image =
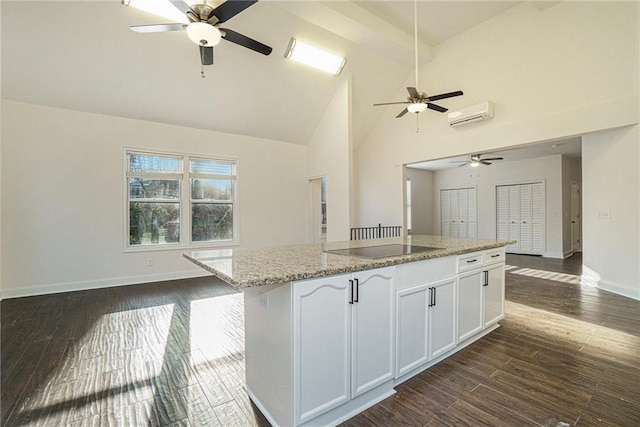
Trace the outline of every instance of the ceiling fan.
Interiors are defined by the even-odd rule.
[[[463,163],[458,166],[461,167],[467,165],[467,164],[472,167],[477,167],[481,164],[486,165],[491,165],[492,163],[488,161],[503,160],[503,157],[481,158],[482,154],[473,154],[469,156],[469,160],[465,161],[452,161],[449,163]]]
[[[410,112],[417,114],[427,109],[429,109],[443,113],[449,110],[431,102],[457,96],[463,95],[463,91],[457,91],[430,96],[424,92],[419,92],[416,88],[419,86],[418,81],[418,46],[417,23],[417,0],[414,0],[414,31],[415,65],[416,87],[406,87],[409,94],[407,101],[383,103],[372,104],[376,106],[399,104],[409,104],[395,118],[399,118]]]
[[[228,0],[214,8],[206,4],[196,4],[189,6],[182,0],[167,0],[186,16],[190,24],[178,23],[143,25],[130,26],[131,30],[138,33],[150,33],[186,30],[189,39],[199,46],[202,65],[213,65],[213,48],[223,39],[255,51],[264,55],[268,55],[272,52],[272,48],[246,36],[232,30],[217,26],[224,23],[257,2],[259,0]]]

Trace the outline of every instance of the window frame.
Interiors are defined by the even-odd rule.
[[[123,147],[123,189],[124,193],[122,198],[123,202],[123,252],[143,252],[169,250],[200,249],[210,247],[226,247],[239,245],[239,158],[157,150],[153,150],[130,147]],[[232,179],[231,200],[222,202],[232,205],[232,238],[228,240],[206,241],[192,241],[192,204],[191,179]],[[178,242],[172,243],[144,244],[134,245],[130,244],[130,205],[131,201],[136,202],[161,203],[179,203],[180,231],[180,237]],[[155,179],[165,179],[178,180],[179,184],[178,199],[132,199],[129,190],[129,179],[132,177]],[[180,163],[180,173],[129,172],[129,157],[132,154],[162,157],[178,158]],[[190,160],[233,164],[233,175],[190,173]]]

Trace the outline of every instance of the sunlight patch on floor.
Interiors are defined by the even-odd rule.
[[[571,284],[580,284],[581,280],[581,276],[577,275],[549,271],[529,268],[521,268],[514,266],[505,266],[505,270],[512,274],[514,274],[541,279],[561,282]]]
[[[585,346],[596,352],[601,352],[628,360],[635,360],[640,352],[640,337],[622,331],[555,313],[549,311],[510,301],[506,301],[506,314],[511,322],[515,322],[524,329],[540,336],[548,336],[555,339],[561,339],[578,347]]]

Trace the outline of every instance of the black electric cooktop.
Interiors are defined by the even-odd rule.
[[[333,254],[358,257],[371,259],[375,259],[420,253],[439,250],[443,248],[410,245],[394,244],[389,244],[385,245],[342,249],[332,250],[326,250],[325,252]]]

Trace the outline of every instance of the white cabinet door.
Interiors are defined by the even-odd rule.
[[[302,423],[344,403],[350,399],[351,347],[351,325],[352,307],[349,303],[351,291],[349,284],[350,275],[341,275],[293,283],[293,346],[294,382],[293,387],[295,424]]]
[[[484,304],[484,328],[504,318],[504,305],[505,293],[504,289],[505,283],[504,263],[498,263],[484,268],[485,273],[484,284],[483,288],[484,292],[483,298]]]
[[[352,275],[354,290],[354,302],[352,306],[352,368],[351,385],[352,398],[357,396],[393,378],[394,368],[394,361],[393,280],[394,269],[391,267],[356,273]]]
[[[458,329],[458,341],[460,342],[472,336],[482,330],[484,326],[483,309],[483,270],[476,269],[471,271],[459,274],[458,283],[458,305],[457,309]]]
[[[430,359],[435,358],[444,353],[454,348],[457,344],[456,335],[456,293],[457,277],[445,279],[430,284],[429,305],[429,326],[428,330]]]
[[[396,296],[396,379],[425,363],[429,361],[428,346],[428,317],[427,312],[428,296],[432,292],[429,285],[425,284],[397,291]]]

